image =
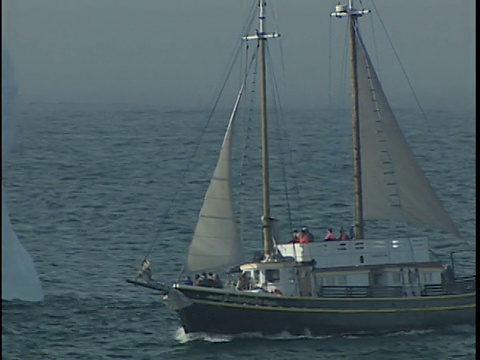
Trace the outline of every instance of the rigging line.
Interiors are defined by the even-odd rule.
[[[372,0],[372,5],[378,17],[380,24],[381,24],[390,45],[394,53],[396,59],[404,75],[406,80],[409,87],[412,92],[414,99],[419,109],[427,124],[428,129],[431,134],[431,127],[425,112],[414,90],[410,80],[397,52],[389,35],[377,8]]]
[[[380,64],[378,56],[377,42],[375,39],[375,30],[374,21],[373,23],[374,17],[372,16],[367,17],[370,19],[371,30],[373,42],[374,50],[375,54],[375,58],[377,66],[376,67],[377,74],[381,80],[380,69]],[[362,8],[364,8],[362,2],[360,1]]]
[[[250,15],[246,18],[249,19],[244,26],[242,30],[242,37],[243,35],[247,36],[252,28],[254,26],[252,26],[256,18],[257,7],[258,5],[258,0],[253,0],[250,9],[249,14]]]
[[[348,73],[347,69],[348,61],[348,25],[345,29],[343,44],[343,48],[341,57],[342,59],[341,68],[339,72],[340,76],[339,82],[339,86],[337,90],[339,95],[338,98],[343,100],[343,105],[348,103],[347,73]],[[339,104],[342,105],[342,103]]]
[[[225,75],[223,76],[224,80],[218,92],[218,95],[214,102],[214,104],[208,118],[206,127],[209,123],[215,111],[219,101],[232,72],[235,63],[242,48],[243,40],[240,40],[235,43],[237,44],[232,52],[227,64],[229,64],[224,72]],[[250,16],[248,16],[248,20],[244,26],[241,32],[241,36],[237,37],[241,39],[243,35],[248,33],[255,19],[255,13],[256,9],[253,3],[250,12]]]
[[[244,190],[246,187],[244,181],[245,177],[245,170],[248,165],[248,154],[249,144],[248,139],[250,136],[251,125],[252,115],[251,117],[252,110],[252,106],[249,106],[247,111],[245,115],[246,117],[244,129],[244,135],[243,154],[241,159],[240,170],[240,194],[239,199],[240,218],[241,224],[240,228],[242,239],[244,236],[245,227],[244,212],[244,203],[246,194]],[[257,57],[258,53],[258,48],[256,47],[251,56],[252,56],[248,68],[245,69],[245,84],[247,81],[248,76],[253,65],[255,66],[254,73],[256,73],[258,62],[255,61]],[[253,95],[253,90],[250,94],[250,100],[246,96],[244,101],[251,104]],[[255,76],[252,76],[252,89],[255,89]],[[247,46],[247,52],[249,47]]]
[[[250,135],[252,106],[251,105],[253,93],[250,93],[250,100],[245,97],[244,102],[251,102],[245,115],[246,119],[244,129],[245,135],[242,159],[240,166],[240,192],[239,197],[240,221],[240,225],[243,225],[245,221],[244,214],[245,186],[243,186],[245,177],[245,171],[248,161],[248,138]],[[253,27],[253,24],[256,18],[258,4],[258,0],[253,0],[251,4],[248,18],[249,20],[242,30],[242,35],[248,36]],[[252,64],[255,64],[255,68],[254,73],[256,73],[256,68],[257,64],[254,60],[257,55],[258,47],[255,47],[252,57]],[[240,226],[240,237],[244,237],[245,226],[244,226]],[[253,75],[252,80],[252,92],[255,92],[255,78]],[[248,59],[248,55],[249,45],[247,40],[246,45],[246,54],[245,58]],[[249,71],[245,67],[245,76],[247,77]],[[244,66],[247,67],[247,60]]]
[[[340,80],[338,82],[339,86],[336,90],[340,96],[336,97],[341,100],[339,104],[343,110],[345,105],[348,108],[348,97],[349,91],[347,78],[349,73],[348,68],[349,51],[348,50],[348,25],[344,34],[344,41],[342,41],[343,47],[340,55],[342,60],[341,63],[341,67],[339,72],[340,76]],[[336,122],[328,125],[332,134],[332,138],[341,138],[343,134],[342,135],[341,129]],[[335,154],[341,154],[341,143],[338,141],[334,141],[332,145],[328,149],[329,152]],[[350,222],[350,220],[346,218],[344,212],[340,213],[335,213],[335,217],[343,223],[344,222]],[[322,222],[330,222],[336,218],[332,218],[333,213],[329,212],[322,216]],[[333,37],[332,24],[333,18],[330,17],[329,27],[330,37]],[[332,67],[332,52],[330,49],[329,67]],[[329,70],[329,84],[331,81],[331,74],[333,71]],[[329,91],[329,103],[331,100],[331,91]],[[324,197],[328,196],[328,192],[326,195],[324,193]],[[331,106],[329,110],[333,110]],[[337,166],[340,163],[336,162]],[[330,118],[334,119],[331,115]],[[330,46],[331,41],[329,43]]]
[[[224,141],[222,145],[222,150],[220,156],[217,160],[216,168],[214,171],[214,179],[217,174],[218,167],[220,163],[224,161],[222,153],[225,148],[223,147],[226,143],[227,136],[231,137],[233,130],[234,123],[239,107],[241,101],[245,90],[246,76],[237,95],[235,101],[233,108],[230,114],[226,132],[224,136]],[[212,184],[212,178],[210,181],[209,190],[207,190],[207,197]],[[186,267],[185,264],[180,273],[184,273]],[[197,232],[198,228],[196,227],[194,237],[198,235]],[[214,255],[214,256],[222,258],[224,255]],[[211,217],[207,215],[200,215],[200,219],[201,218],[206,216]],[[192,253],[192,249],[190,245],[189,253]],[[206,255],[206,257],[212,256],[212,254]],[[231,144],[227,147],[231,149]],[[217,266],[214,266],[209,269],[212,269]],[[228,159],[232,158],[229,155]],[[226,181],[230,184],[229,180]],[[202,207],[201,213],[204,208]],[[204,257],[205,255],[199,255]],[[199,222],[196,226],[198,227]],[[227,174],[227,178],[229,177]],[[202,237],[202,235],[199,236]]]
[[[239,74],[239,80],[241,84],[241,82],[247,72],[248,56],[248,44],[247,42],[245,49],[245,56],[238,56],[240,57]]]
[[[274,21],[274,24],[273,28],[277,30],[275,31],[277,34],[281,34],[278,19],[276,13],[276,9],[275,4],[273,1],[270,6],[272,9],[272,17]],[[282,40],[277,43],[279,44],[280,58],[282,73],[283,78],[285,78],[285,73],[284,56],[282,44]]]
[[[241,211],[241,220],[243,226],[245,224],[245,217],[244,217],[247,192],[248,187],[246,181],[249,180],[248,171],[250,166],[250,158],[249,154],[251,133],[253,126],[253,107],[256,96],[256,76],[258,69],[258,61],[254,62],[255,67],[252,74],[251,87],[248,100],[246,99],[248,106],[245,114],[244,131],[244,141],[242,161],[240,167],[240,175],[241,181],[239,206]],[[241,231],[242,238],[244,238],[246,227],[242,226]],[[255,56],[258,56],[257,51],[255,51]]]
[[[349,72],[348,68],[349,64],[349,59],[348,42],[349,34],[348,27],[345,27],[344,40],[343,42],[344,46],[343,50],[344,56],[343,55],[342,74],[343,78],[341,83],[343,84],[343,91],[340,93],[344,95],[343,96],[345,103],[349,103],[349,81],[348,76]]]
[[[188,173],[193,162],[193,160],[196,156],[200,147],[203,142],[206,132],[212,119],[227,83],[231,75],[239,53],[242,48],[242,41],[239,41],[233,51],[230,57],[227,68],[223,83],[221,85],[220,89],[209,114],[201,134],[200,135],[199,140],[193,150],[186,167],[183,172],[184,175]],[[161,225],[163,225],[166,221],[170,212],[171,211],[180,191],[181,186],[175,192],[172,199],[162,217]],[[157,236],[152,242],[152,243],[144,258],[147,259],[151,254],[156,243],[158,239]],[[183,176],[182,177],[183,181],[186,181],[187,176]]]
[[[241,87],[236,99],[234,107],[229,119],[229,124],[232,124],[233,118],[236,116],[239,105],[242,100],[243,94],[245,94],[249,71],[252,66],[252,64],[256,64],[255,60],[256,56],[256,53],[252,53],[252,58],[250,62],[248,67],[245,68],[245,71],[242,83],[241,82]],[[185,268],[185,264],[184,264],[178,276],[179,276],[180,279],[180,276],[184,274]],[[248,59],[247,58],[246,63],[248,63]],[[243,226],[242,229],[243,231]]]
[[[282,166],[281,167],[283,179],[284,191],[285,196],[286,200],[288,219],[290,228],[292,228],[292,223],[291,208],[290,204],[288,187],[286,170],[285,151],[283,144],[284,143],[282,135],[286,136],[287,132],[285,126],[284,118],[283,114],[283,110],[281,106],[280,97],[277,83],[273,66],[270,66],[269,69],[270,77],[272,82],[273,96],[272,100],[274,105],[275,113],[278,115],[274,118],[277,120],[278,138],[277,144],[278,144],[281,161]],[[269,62],[273,64],[272,55],[268,46],[267,47],[267,55]],[[282,134],[282,130],[284,130]]]
[[[290,139],[285,120],[284,111],[280,101],[280,93],[278,89],[278,84],[275,75],[272,68],[271,72],[271,76],[273,80],[274,99],[278,104],[279,113],[280,124],[279,128],[283,129],[282,140],[285,139],[285,141],[281,141],[280,143],[282,159],[282,163],[289,163],[289,168],[293,169],[293,173],[297,174],[298,172],[295,166],[291,144],[291,139]],[[286,173],[286,169],[287,168],[283,167],[284,183],[287,204],[287,208],[289,219],[289,223],[291,229],[293,224],[291,213],[290,200],[288,188],[288,183]],[[296,177],[292,175],[294,190],[295,190],[294,194],[300,199],[300,194],[298,182]],[[284,159],[285,154],[290,155],[286,162]],[[268,55],[271,62],[272,56],[268,50]],[[283,147],[283,143],[286,143],[286,151]],[[299,219],[303,221],[305,219]]]
[[[190,160],[187,164],[186,168],[182,173],[187,174],[191,166],[200,146],[203,142],[206,131],[210,123],[226,85],[228,77],[230,76],[234,64],[232,64],[228,73],[227,78],[224,82],[220,90],[220,92],[215,101],[212,109],[210,112],[205,125],[203,129],[198,142],[194,148],[193,152],[190,158]],[[180,193],[180,189],[176,190],[172,199],[167,209],[162,217],[161,225],[164,224],[176,200],[179,193]],[[156,240],[154,240],[150,248],[145,257],[145,259],[149,257],[154,247]],[[186,176],[182,176],[182,179],[186,180]]]
[[[245,89],[248,75],[248,73],[246,73],[242,82],[241,87],[236,97],[235,103],[230,115],[227,127],[227,131],[230,131],[230,135],[232,132],[233,128],[236,117],[239,107],[239,105],[242,100],[243,94],[245,93]],[[185,268],[186,268],[185,263],[182,268],[179,276],[183,274],[184,274]],[[221,159],[217,159],[217,167],[220,160]],[[211,179],[210,184],[211,185],[212,184],[212,180]],[[222,146],[222,151],[223,149],[223,144]],[[224,136],[224,140],[225,142],[225,138]]]
[[[332,78],[332,25],[333,19],[331,16],[329,19],[329,29],[328,34],[329,38],[328,45],[328,110],[331,111],[332,109]]]

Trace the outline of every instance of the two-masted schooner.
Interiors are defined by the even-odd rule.
[[[451,266],[431,259],[428,238],[400,237],[396,234],[379,239],[366,236],[364,219],[385,219],[411,222],[441,229],[455,236],[459,234],[416,160],[398,124],[386,98],[361,36],[357,22],[368,10],[355,8],[350,0],[347,5],[337,5],[331,16],[348,20],[350,50],[352,127],[353,131],[354,239],[303,243],[276,243],[273,232],[273,219],[270,209],[270,193],[265,54],[268,40],[280,36],[266,31],[266,1],[258,0],[258,25],[255,33],[243,37],[244,41],[255,42],[259,80],[262,198],[260,211],[252,216],[262,216],[259,228],[263,242],[263,254],[251,262],[245,262],[234,207],[231,170],[232,139],[236,112],[244,92],[243,84],[234,105],[215,169],[202,206],[187,257],[184,274],[193,274],[238,265],[239,281],[218,286],[180,282],[168,285],[152,280],[147,259],[139,276],[129,282],[162,292],[169,307],[178,313],[185,332],[204,332],[220,334],[254,333],[269,334],[281,333],[322,335],[384,332],[435,327],[456,324],[475,324],[475,276],[457,278]]]

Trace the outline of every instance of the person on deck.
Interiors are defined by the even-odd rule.
[[[218,274],[214,274],[213,277],[213,287],[216,288],[223,288],[223,284]]]
[[[348,235],[345,232],[342,226],[340,229],[339,241],[340,240],[348,240],[350,239]]]
[[[355,235],[354,230],[354,226],[352,225],[349,230],[349,235],[350,239],[354,239]]]
[[[301,230],[301,236],[305,234],[306,234],[308,238],[308,242],[313,242],[314,240],[314,235],[311,233],[310,233],[308,228],[307,227],[303,227]]]
[[[300,234],[299,234],[298,230],[293,230],[292,235],[292,239],[288,242],[289,244],[292,243],[298,243],[299,241]]]
[[[327,231],[327,232],[325,236],[324,241],[327,241],[336,240],[336,236],[333,233],[333,231],[330,227]]]
[[[302,228],[302,231],[298,240],[298,243],[303,244],[310,243],[310,238],[307,232],[305,232]]]
[[[198,274],[196,274],[195,277],[194,285],[196,286],[200,286],[202,280],[200,275]]]
[[[204,286],[210,287],[214,287],[214,282],[215,282],[213,273],[208,273],[207,276],[206,285]]]
[[[207,287],[209,286],[208,282],[208,278],[207,273],[203,272],[199,279],[199,284],[197,285]]]
[[[180,283],[186,285],[192,285],[194,284],[190,276],[186,276]]]
[[[244,274],[241,274],[238,280],[236,287],[237,290],[248,290],[249,286],[249,278],[247,274],[246,273],[242,273]]]
[[[145,258],[142,262],[141,268],[137,276],[137,278],[141,279],[145,281],[151,281],[152,279],[152,272],[150,266],[150,262],[146,259]]]

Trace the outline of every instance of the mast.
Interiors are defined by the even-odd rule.
[[[359,120],[358,81],[357,74],[356,28],[357,26],[357,18],[365,14],[370,12],[370,10],[357,10],[353,8],[353,0],[349,0],[348,5],[337,5],[334,12],[330,14],[338,18],[348,17],[349,21],[349,44],[351,76],[350,78],[351,86],[351,100],[352,122],[353,179],[354,181],[354,206],[355,210],[354,233],[356,239],[362,239],[364,235],[363,202],[362,194],[361,171],[361,151]]]
[[[249,40],[256,39],[258,42],[258,62],[260,73],[260,82],[259,86],[260,100],[261,141],[262,169],[262,234],[264,250],[264,256],[266,260],[273,258],[274,252],[274,247],[272,233],[272,219],[270,215],[269,175],[268,140],[267,111],[266,82],[266,73],[265,54],[266,40],[269,38],[275,38],[281,35],[275,33],[267,34],[264,29],[265,27],[265,14],[266,0],[259,0],[259,27],[255,35],[243,37],[244,40]]]

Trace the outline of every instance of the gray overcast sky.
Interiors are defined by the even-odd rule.
[[[3,0],[9,8],[1,14],[6,26],[2,30],[2,44],[6,39],[13,54],[16,77],[22,99],[34,101],[74,101],[143,102],[169,106],[209,106],[240,32],[252,0],[45,0]],[[475,106],[475,0],[376,0],[375,4],[422,105],[431,109],[441,105],[456,108]],[[335,94],[335,84],[342,82],[340,54],[345,51],[346,21],[329,18],[336,0],[270,0],[267,5],[274,8],[279,23],[286,74],[282,79],[288,87],[287,98],[302,106],[327,102],[329,89]],[[387,81],[388,70],[380,65],[379,72],[388,95],[401,97],[409,93],[408,87],[399,91],[399,76]],[[371,57],[374,61],[384,55],[381,51],[380,29],[372,32],[372,14],[361,19],[365,35],[380,36]],[[364,6],[372,9],[370,0],[363,0]]]

